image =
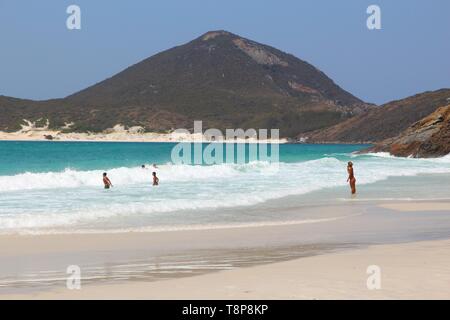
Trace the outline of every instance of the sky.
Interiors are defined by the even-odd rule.
[[[380,104],[425,91],[450,87],[450,1],[446,0],[259,0],[159,0],[110,1],[106,0],[44,0],[36,1],[14,0],[0,0],[0,95],[42,100],[63,97],[110,77],[125,68],[161,51],[187,42],[210,30],[226,30],[292,54],[312,64],[325,73],[344,89],[367,102]],[[381,30],[369,30],[366,25],[368,5],[377,4],[381,10]],[[68,6],[75,4],[81,8],[81,30],[69,30],[66,25]]]

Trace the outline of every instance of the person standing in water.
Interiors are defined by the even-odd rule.
[[[354,175],[353,164],[351,161],[349,162],[348,163],[347,171],[348,173],[348,177],[347,182],[349,182],[352,194],[356,194],[356,180]]]
[[[107,176],[107,172],[103,173],[103,178],[104,188],[107,189],[108,189],[113,186],[111,181],[110,180]]]
[[[156,172],[154,172],[152,173],[153,179],[153,186],[158,186],[159,184],[159,179],[156,175]]]

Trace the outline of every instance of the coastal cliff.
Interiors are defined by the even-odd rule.
[[[372,152],[388,152],[393,155],[397,156],[428,157],[437,157],[446,155],[450,153],[450,104],[438,109],[434,112],[426,117],[415,123],[400,134],[395,137],[384,140],[369,150]]]
[[[335,125],[322,129],[300,134],[298,138],[308,142],[317,143],[378,143],[386,139],[396,137],[415,123],[434,112],[440,107],[444,106],[450,103],[450,89],[442,89],[434,91],[429,91],[387,103],[378,107],[372,108],[366,112],[357,115]]]

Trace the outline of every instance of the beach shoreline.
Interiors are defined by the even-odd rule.
[[[209,143],[213,142],[232,143],[261,143],[282,144],[289,143],[287,138],[274,139],[240,138],[225,140],[213,140],[211,137],[195,133],[178,133],[174,132],[168,133],[158,133],[152,132],[140,133],[136,133],[123,129],[116,129],[110,132],[100,133],[80,133],[76,132],[68,133],[64,133],[60,131],[52,130],[30,129],[16,132],[4,132],[0,131],[0,141],[41,141],[64,142],[140,142],[171,143],[179,143],[183,142],[190,143]]]
[[[353,218],[320,223],[203,230],[183,230],[171,232],[135,232],[107,234],[0,235],[1,242],[9,245],[0,247],[0,263],[3,275],[26,273],[38,278],[44,275],[54,277],[52,284],[40,286],[30,281],[12,283],[0,285],[0,299],[231,299],[315,299],[354,298],[383,299],[450,298],[450,292],[446,284],[450,279],[450,260],[445,253],[450,247],[448,228],[440,226],[429,227],[420,220],[444,219],[450,211],[450,203],[428,201],[420,203],[420,213],[412,201],[371,205],[351,204],[325,210],[360,211],[364,208],[369,212]],[[65,267],[78,264],[82,270],[96,269],[97,274],[84,273],[88,280],[80,291],[65,289]],[[387,271],[382,290],[368,290],[366,286],[367,267],[371,265],[379,265],[381,269]],[[403,217],[418,220],[405,227]],[[58,276],[50,274],[48,270],[58,270]]]
[[[290,260],[195,275],[188,275],[180,278],[151,281],[130,280],[104,284],[100,282],[83,286],[78,290],[71,290],[62,286],[44,290],[32,290],[10,294],[0,294],[0,300],[19,299],[27,300],[108,299],[143,299],[158,300],[162,299],[181,300],[228,300],[267,299],[271,300],[286,299],[324,300],[337,299],[450,299],[448,284],[450,280],[450,259],[446,253],[450,248],[450,240],[436,240],[401,244],[378,245],[309,256]],[[370,287],[369,278],[373,267],[379,268],[380,287]]]

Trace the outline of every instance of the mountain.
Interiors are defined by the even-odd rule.
[[[282,136],[293,137],[300,133],[330,126],[364,112],[372,107],[341,88],[322,72],[310,64],[284,52],[225,31],[211,31],[188,43],[157,54],[132,66],[110,78],[65,98],[45,101],[34,101],[0,97],[0,131],[16,131],[24,119],[44,121],[48,119],[50,128],[58,129],[64,127],[66,131],[89,131],[98,132],[122,124],[128,127],[140,126],[146,131],[165,131],[177,128],[192,128],[194,120],[203,120],[203,128],[280,128]]]
[[[331,127],[299,135],[299,138],[305,139],[307,137],[307,141],[318,142],[379,142],[385,139],[393,137],[405,130],[414,123],[434,112],[440,107],[448,104],[450,100],[450,89],[442,89],[437,91],[421,93],[401,100],[390,102],[377,108],[372,108],[365,113],[358,115]]]
[[[450,105],[438,109],[434,112],[414,124],[397,136],[383,141],[372,148],[369,151],[377,152],[384,151],[396,156],[431,157],[445,156],[450,153]]]

